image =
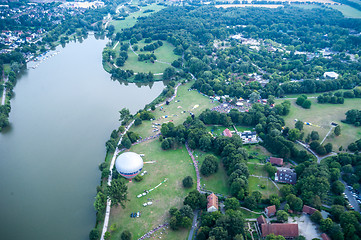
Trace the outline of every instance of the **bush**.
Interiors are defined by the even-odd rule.
[[[188,176],[184,178],[182,182],[183,183],[183,187],[187,188],[191,188],[193,185],[193,180],[191,176]]]
[[[90,231],[89,235],[89,239],[92,240],[98,240],[100,236],[99,230],[95,228],[94,228]]]
[[[131,235],[130,231],[126,230],[124,230],[121,235],[121,240],[131,240],[132,239],[132,235]]]
[[[145,178],[142,176],[138,175],[133,179],[137,182],[139,182],[143,180]]]
[[[141,125],[142,124],[142,120],[140,118],[136,118],[134,122],[134,125],[137,126]]]

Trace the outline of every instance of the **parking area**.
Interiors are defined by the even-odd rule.
[[[288,220],[289,223],[298,223],[299,233],[301,235],[308,239],[320,238],[320,237],[322,233],[317,230],[317,225],[310,220],[310,216],[305,214],[300,215],[302,216],[296,217],[290,217]]]
[[[353,209],[356,211],[360,212],[361,197],[359,192],[358,191],[353,189],[352,187],[347,185],[344,181],[342,181],[345,186],[345,195],[344,195],[349,202],[350,205],[349,205],[351,209]]]

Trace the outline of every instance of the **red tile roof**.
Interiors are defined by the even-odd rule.
[[[232,137],[232,135],[231,131],[227,128],[223,131],[223,135],[228,137]]]
[[[305,205],[304,204],[302,211],[307,214],[312,215],[313,213],[317,211],[318,210],[309,206]]]
[[[276,223],[272,224],[263,224],[261,225],[262,237],[266,237],[268,235],[273,233],[275,235],[280,235],[286,238],[291,238],[298,237],[299,235],[298,224],[290,223],[284,223],[286,224],[279,223]]]
[[[270,206],[266,208],[265,207],[265,211],[268,217],[272,216],[273,215],[276,213],[276,209],[275,205],[271,205],[273,206]]]
[[[257,223],[260,225],[266,223],[267,223],[265,217],[262,215],[260,215],[257,219]]]
[[[218,210],[219,209],[218,206],[218,197],[213,193],[211,194],[207,197],[208,204],[207,202],[207,209],[213,206]]]
[[[325,233],[324,232],[321,236],[322,240],[331,240],[331,238]]]
[[[275,164],[281,166],[283,165],[283,158],[280,158],[270,157],[270,162],[271,164]]]

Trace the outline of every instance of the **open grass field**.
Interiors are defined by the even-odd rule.
[[[308,9],[318,8],[322,7],[320,5],[310,4],[292,4],[292,6],[299,7],[299,8]]]
[[[257,144],[255,145],[251,144],[253,145],[245,145],[244,147],[247,151],[249,155],[249,157],[248,162],[257,163],[265,163],[266,158],[272,155],[271,153],[266,150],[263,146]]]
[[[138,56],[132,51],[128,48],[128,58],[123,67],[121,67],[122,69],[131,70],[135,72],[142,72],[149,73],[147,72],[158,73],[163,73],[166,68],[170,66],[171,62],[179,58],[173,52],[175,46],[163,40],[163,45],[154,51],[154,53],[157,58],[157,60],[162,62],[155,62],[153,63],[149,61],[138,61]],[[146,51],[140,52],[142,51],[137,51],[138,54],[146,54],[151,52]],[[139,44],[135,44],[140,47],[145,45],[143,40]],[[118,55],[120,47],[119,43],[115,50]]]
[[[283,5],[279,4],[225,4],[221,5],[217,5],[214,7],[219,8],[223,8],[240,7],[256,7],[269,8],[273,8],[284,7]]]
[[[223,135],[223,131],[227,128],[223,126],[219,126],[209,125],[208,127],[207,125],[207,130],[215,137],[221,136]],[[228,129],[231,131],[234,131],[233,128]]]
[[[269,177],[268,173],[264,170],[264,165],[249,163],[247,163],[247,164],[249,171],[250,175],[253,175],[265,177]]]
[[[220,158],[218,158],[218,171],[214,174],[208,177],[201,175],[201,186],[204,186],[207,190],[225,195],[229,195],[229,190],[230,190],[227,182],[228,178],[228,177],[222,163]],[[205,156],[209,153],[205,153],[199,150],[195,150],[193,154],[195,157],[195,159],[199,161],[198,165],[200,169],[202,163],[203,163]]]
[[[270,195],[275,194],[280,194],[278,189],[276,187],[269,179],[263,178],[259,178],[250,176],[248,180],[249,182],[249,190],[250,192],[254,191],[258,191],[262,193],[262,198],[268,198]],[[260,188],[263,184],[264,188]]]
[[[328,136],[324,143],[328,143],[329,142],[333,144],[333,150],[337,152],[340,146],[344,146],[342,147],[346,149],[349,144],[361,138],[361,127],[354,127],[353,125],[342,123],[341,120],[345,119],[345,114],[348,110],[353,109],[359,109],[361,101],[360,99],[345,99],[344,104],[318,104],[316,98],[310,99],[312,103],[311,109],[305,109],[295,104],[295,100],[291,100],[291,104],[292,102],[290,113],[285,117],[284,117],[286,125],[291,128],[294,128],[295,122],[295,118],[304,122],[309,122],[318,126],[310,126],[304,125],[305,136],[312,131],[318,131],[321,141],[326,135],[331,127],[330,123],[334,122],[341,125],[341,136],[335,137],[333,133]],[[276,103],[280,102],[278,99]]]
[[[332,5],[331,7],[342,12],[343,15],[348,18],[361,18],[361,11],[358,10],[347,5]]]
[[[144,138],[154,135],[159,132],[153,132],[152,126],[154,123],[161,124],[167,122],[172,121],[176,126],[183,123],[190,114],[190,111],[197,116],[206,109],[214,107],[216,103],[214,103],[208,98],[200,94],[196,91],[187,91],[192,86],[193,82],[192,80],[184,85],[179,86],[176,98],[168,105],[163,105],[162,108],[157,108],[153,113],[156,120],[152,122],[148,121],[144,121],[141,125],[132,127],[131,131],[137,132],[138,134]],[[161,126],[156,126],[159,127],[159,131]],[[164,117],[167,116],[167,118]]]
[[[135,25],[138,17],[142,17],[147,16],[155,12],[159,11],[164,8],[164,6],[156,5],[157,4],[153,4],[145,7],[141,7],[141,8],[139,11],[132,13],[127,17],[123,20],[113,20],[110,24],[114,26],[115,28],[115,33],[120,32],[123,30],[121,29],[129,28]],[[154,12],[144,13],[145,10],[154,10]]]
[[[143,158],[144,162],[151,161],[157,161],[154,163],[145,163],[143,169],[149,172],[144,176],[144,180],[140,182],[134,182],[128,183],[128,200],[125,204],[125,210],[121,207],[113,207],[111,211],[110,224],[116,224],[117,230],[112,233],[111,239],[120,239],[120,235],[122,231],[128,229],[133,235],[133,239],[137,239],[155,227],[169,221],[169,216],[168,212],[171,207],[181,207],[184,199],[188,192],[196,188],[194,184],[193,189],[184,189],[182,185],[182,179],[189,175],[196,181],[195,171],[191,160],[184,146],[175,150],[162,151],[158,138],[154,140],[133,146],[130,150],[140,154],[146,154]],[[175,232],[169,230],[165,239],[185,239],[188,234],[188,230],[184,230]],[[169,180],[159,187],[145,196],[138,198],[136,196],[144,191],[153,188],[166,178]],[[141,218],[130,218],[130,213],[139,211],[141,212]],[[142,204],[149,201],[149,198],[154,203],[150,206],[143,207]]]
[[[257,218],[262,214],[256,214],[241,208],[240,210],[242,213],[244,217],[245,218],[249,219],[253,218]]]

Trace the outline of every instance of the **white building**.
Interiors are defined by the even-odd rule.
[[[337,79],[339,76],[340,75],[335,72],[325,72],[323,75],[324,78],[329,79]]]

